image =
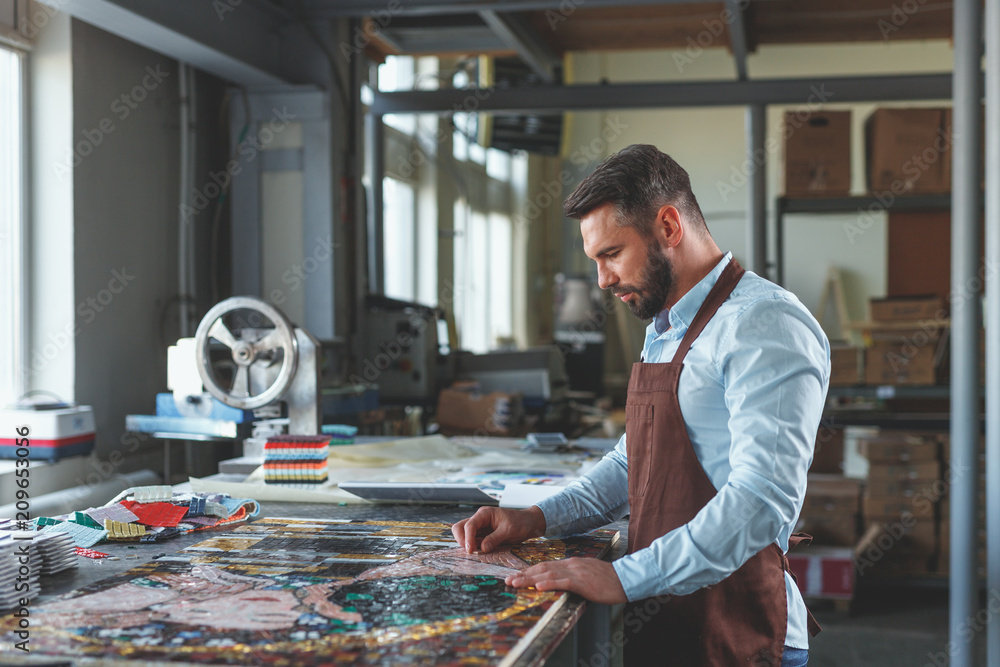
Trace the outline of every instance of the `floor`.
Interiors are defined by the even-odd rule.
[[[812,640],[809,667],[941,667],[948,665],[948,590],[907,587],[875,586],[860,590],[848,613],[815,603],[811,605],[819,622],[823,627],[823,632]],[[975,632],[975,621],[968,626],[975,652],[974,665],[986,665],[984,632]],[[985,596],[980,607],[985,613],[988,608]],[[994,601],[993,608],[997,608],[1000,601]]]

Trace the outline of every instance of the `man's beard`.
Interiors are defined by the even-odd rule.
[[[641,320],[650,320],[665,307],[674,283],[673,268],[671,262],[662,252],[658,244],[654,243],[648,247],[646,265],[644,269],[645,279],[641,286],[623,285],[616,285],[612,292],[618,296],[629,293],[634,293],[637,297],[635,301],[626,302],[634,316]]]

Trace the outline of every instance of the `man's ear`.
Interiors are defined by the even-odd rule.
[[[659,209],[654,225],[654,231],[662,246],[666,249],[676,247],[680,242],[684,234],[684,230],[679,212],[673,205],[665,205]]]

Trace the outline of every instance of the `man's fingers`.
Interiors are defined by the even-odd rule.
[[[540,563],[506,578],[507,585],[520,588],[532,586],[541,591],[562,590],[578,593],[589,600],[611,604],[626,601],[627,597],[612,565],[604,561],[590,558],[570,558],[565,560]]]
[[[551,569],[551,563],[541,563],[511,575],[506,578],[506,584],[517,587],[536,586],[537,583],[544,580],[549,577]]]
[[[492,520],[486,509],[481,509],[468,519],[465,528],[465,548],[467,553],[472,553],[480,549],[478,536],[482,529],[492,525]]]
[[[503,542],[504,536],[498,535],[498,532],[493,532],[482,540],[479,550],[483,553],[488,553],[492,551]]]
[[[452,530],[453,536],[460,547],[464,548],[465,544],[464,526],[468,519],[464,519],[452,525]]]

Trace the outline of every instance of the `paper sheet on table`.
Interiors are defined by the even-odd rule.
[[[455,443],[439,435],[368,444],[336,446],[331,448],[328,482],[314,489],[265,484],[262,467],[255,471],[243,482],[223,482],[206,479],[191,478],[192,490],[196,492],[215,492],[264,501],[331,503],[368,503],[362,499],[339,489],[337,485],[343,481],[437,482],[450,475],[469,470],[507,469],[512,470],[562,470],[571,475],[580,464],[571,456],[561,457],[548,455],[543,457],[516,450],[479,453],[464,445]]]
[[[531,484],[514,483],[506,485],[500,499],[500,507],[522,509],[535,505],[542,500],[558,493],[566,487],[564,486]]]
[[[470,448],[452,442],[440,435],[433,435],[374,443],[333,446],[330,450],[329,460],[331,469],[346,467],[367,467],[392,466],[407,461],[413,462],[440,459],[451,459],[475,456]]]
[[[193,492],[226,493],[232,496],[249,497],[259,501],[299,502],[316,503],[365,503],[369,502],[340,490],[335,485],[329,486],[325,485],[319,489],[305,489],[279,486],[272,484],[240,482],[227,482],[191,477],[190,481]]]

